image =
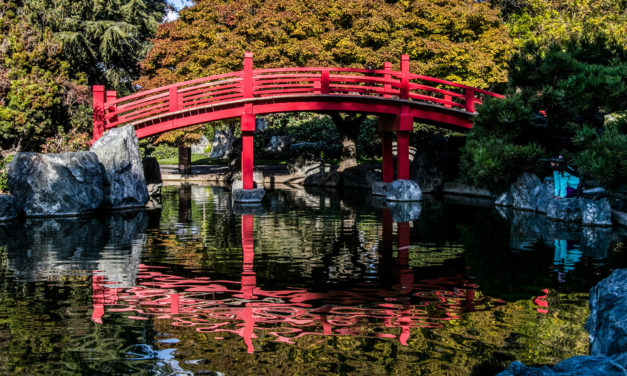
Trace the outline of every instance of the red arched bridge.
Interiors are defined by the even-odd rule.
[[[414,120],[451,128],[471,129],[475,106],[486,96],[502,97],[498,94],[444,80],[411,73],[409,69],[409,55],[402,55],[399,71],[392,70],[392,63],[385,63],[383,69],[362,69],[325,67],[253,69],[252,53],[245,53],[242,71],[227,73],[174,84],[117,98],[115,91],[105,91],[104,85],[93,86],[93,104],[94,110],[93,141],[97,140],[105,130],[130,123],[135,127],[138,139],[193,125],[219,120],[240,117],[243,137],[242,176],[244,189],[252,189],[253,151],[253,137],[256,115],[284,112],[325,112],[336,111],[375,114],[381,116],[380,129],[383,134],[383,180],[388,182],[393,180],[392,144],[394,132],[397,140],[397,173],[399,179],[409,179],[409,134],[413,129]]]

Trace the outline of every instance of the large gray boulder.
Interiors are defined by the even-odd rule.
[[[612,226],[612,221],[611,216],[612,216],[610,204],[606,197],[599,200],[593,200],[581,198],[582,224],[593,226]]]
[[[14,196],[8,195],[0,195],[0,222],[12,220],[17,218],[21,210],[20,204]]]
[[[547,208],[547,217],[556,221],[571,222],[577,222],[581,221],[582,217],[580,202],[579,198],[561,198],[553,197],[548,201]]]
[[[90,150],[97,155],[105,170],[105,193],[103,207],[111,209],[118,208],[129,208],[144,207],[149,197],[140,153],[136,134],[132,124],[122,127],[114,128],[104,133],[102,137],[93,144]]]
[[[529,173],[524,173],[515,183],[510,186],[508,190],[499,197],[495,202],[496,205],[505,206],[511,206],[517,209],[536,211],[539,206],[543,206],[543,201],[546,201],[545,185],[536,175]]]
[[[104,171],[95,153],[87,152],[75,152],[56,154],[22,153],[16,154],[9,166],[8,175],[8,189],[16,199],[27,216],[57,216],[78,215],[95,210],[101,206],[105,195],[104,184]]]
[[[617,269],[609,277],[600,282],[590,290],[590,315],[586,323],[586,329],[588,330],[590,338],[590,354],[596,356],[609,356],[622,354],[627,352],[627,269]]]
[[[410,180],[396,180],[387,186],[386,197],[386,201],[419,201],[422,197],[422,193],[420,188],[417,182]]]

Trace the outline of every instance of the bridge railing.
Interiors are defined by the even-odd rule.
[[[404,54],[400,71],[392,70],[392,64],[386,62],[383,69],[366,69],[323,67],[252,69],[252,54],[246,54],[243,71],[212,76],[179,83],[141,92],[117,99],[114,92],[107,92],[107,98],[104,104],[104,129],[130,123],[144,123],[183,111],[191,111],[216,105],[258,98],[316,95],[351,96],[363,96],[405,100],[430,104],[474,113],[476,103],[481,103],[484,96],[501,96],[497,94],[448,81],[410,73],[408,57]]]

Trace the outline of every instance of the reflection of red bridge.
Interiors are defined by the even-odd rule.
[[[101,324],[105,309],[109,312],[133,312],[130,318],[144,320],[151,317],[170,321],[172,325],[193,327],[200,332],[227,332],[239,335],[244,339],[249,353],[254,351],[253,340],[261,330],[275,337],[277,341],[289,343],[298,338],[309,335],[349,335],[365,337],[397,338],[401,344],[407,345],[411,328],[419,327],[426,328],[441,326],[443,321],[459,318],[460,313],[491,308],[487,300],[475,298],[475,287],[461,276],[413,282],[413,272],[409,267],[409,223],[398,223],[398,261],[401,271],[397,280],[399,284],[392,289],[385,289],[364,285],[345,291],[311,292],[299,288],[276,291],[266,291],[257,287],[253,264],[253,216],[242,215],[243,268],[240,281],[212,280],[206,277],[188,279],[163,273],[163,268],[141,265],[138,277],[138,286],[121,290],[112,285],[108,286],[104,276],[95,275],[93,279],[93,320]],[[392,222],[388,211],[384,216],[384,242],[391,239]]]
[[[398,159],[398,179],[409,179],[409,134],[413,129],[413,120],[454,128],[471,128],[476,105],[485,96],[502,97],[494,93],[448,81],[410,73],[408,55],[403,55],[399,71],[392,70],[392,64],[386,62],[383,69],[325,68],[314,67],[262,69],[253,69],[252,53],[246,53],[242,71],[223,74],[179,83],[118,98],[115,91],[106,91],[101,85],[93,86],[93,141],[97,140],[107,129],[131,123],[141,138],[197,124],[232,118],[239,118],[243,137],[242,164],[244,189],[252,189],[253,141],[256,115],[284,112],[352,112],[382,115],[384,182],[392,178],[392,138],[396,132]]]

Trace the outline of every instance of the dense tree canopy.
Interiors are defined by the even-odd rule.
[[[142,64],[144,74],[138,82],[142,87],[147,88],[218,73],[240,70],[244,51],[251,51],[255,54],[254,62],[257,67],[314,66],[382,67],[385,61],[398,62],[401,54],[409,54],[412,60],[412,71],[483,87],[506,80],[506,64],[511,48],[511,41],[497,11],[485,3],[473,1],[441,0],[437,1],[331,0],[198,0],[195,5],[182,11],[178,20],[161,26],[154,41],[154,47]]]
[[[574,39],[562,44],[554,44],[545,51],[530,44],[512,59],[508,97],[504,100],[489,100],[481,107],[464,151],[461,169],[469,182],[501,191],[524,171],[539,172],[542,166],[541,158],[554,157],[560,154],[570,157],[583,175],[609,188],[621,189],[627,182],[627,119],[618,115],[627,109],[627,50],[613,41],[603,37],[592,39]]]
[[[502,8],[516,46],[521,47],[529,43],[545,47],[555,43],[561,43],[572,39],[593,38],[599,37],[608,40],[617,40],[622,47],[627,47],[627,14],[625,0],[585,0],[581,1],[565,0],[555,0],[551,1],[539,0],[493,0],[494,4],[498,5]]]
[[[149,38],[153,36],[165,10],[165,0],[119,0],[111,1],[87,0],[74,1],[64,0],[30,0],[14,1],[0,0],[0,97],[0,151],[4,154],[11,151],[28,150],[37,150],[47,137],[60,136],[56,139],[66,139],[65,134],[90,131],[91,125],[91,108],[88,84],[105,84],[109,87],[128,92],[132,89],[132,81],[138,77],[138,63],[146,54],[150,45]]]
[[[49,30],[62,42],[63,48],[62,55],[66,61],[71,62],[70,70],[73,75],[87,74],[88,84],[102,84],[110,88],[125,91],[132,91],[131,82],[139,76],[139,63],[145,56],[151,46],[150,39],[155,33],[165,13],[165,0],[84,0],[80,1],[68,0],[24,0],[24,13],[31,23],[42,31]]]

